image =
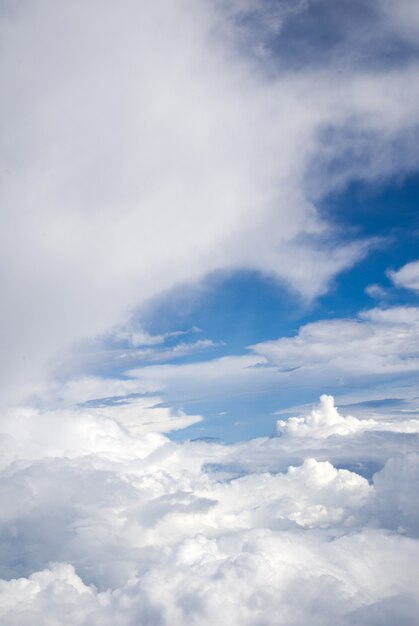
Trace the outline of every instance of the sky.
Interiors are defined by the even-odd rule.
[[[6,626],[207,625],[219,622],[245,626],[418,625],[419,363],[419,4],[413,0],[154,0],[79,0],[69,3],[0,0],[0,62],[3,96],[0,100],[1,337],[0,382],[0,488],[4,505],[0,520],[0,622]]]

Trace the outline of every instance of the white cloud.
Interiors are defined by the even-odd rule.
[[[415,291],[419,292],[419,261],[415,261],[405,265],[396,271],[389,271],[388,274],[391,279],[396,286]]]
[[[365,288],[365,293],[372,298],[383,299],[386,297],[387,293],[386,289],[381,286],[377,284],[371,284]]]
[[[315,438],[326,438],[335,435],[343,436],[352,435],[366,430],[414,433],[419,432],[419,420],[395,420],[383,419],[379,421],[372,419],[361,419],[351,416],[342,416],[336,408],[333,397],[328,395],[321,395],[319,406],[314,408],[309,414],[298,417],[291,417],[286,420],[278,420],[276,426],[276,436]]]
[[[138,458],[153,451],[157,447],[168,441],[160,434],[183,428],[201,420],[200,416],[185,415],[181,410],[175,412],[163,407],[158,406],[160,399],[156,397],[136,398],[130,400],[97,403],[93,406],[86,406],[48,411],[44,411],[27,408],[12,409],[3,414],[1,430],[4,435],[1,444],[3,458],[0,464],[9,463],[20,458],[33,460],[43,458],[73,458],[90,454],[104,455],[110,458],[114,455],[131,458]],[[149,434],[140,440],[133,440],[133,436]]]
[[[300,328],[298,336],[265,342],[251,347],[254,352],[265,357],[269,363],[277,365],[283,369],[297,368],[307,372],[322,372],[331,375],[365,376],[414,371],[419,370],[419,307],[394,307],[386,309],[376,308],[362,312],[357,319],[331,319],[310,323]]]
[[[396,529],[400,532],[419,536],[419,511],[416,498],[411,496],[419,490],[419,458],[417,451],[407,455],[399,455],[389,460],[382,471],[376,474],[374,478],[374,497],[373,506],[376,514],[380,517],[381,523],[390,528]]]
[[[8,97],[2,99],[0,113],[4,143],[1,168],[2,208],[2,318],[3,338],[2,402],[21,396],[42,382],[55,354],[74,342],[96,336],[125,321],[134,309],[182,281],[195,281],[218,268],[250,267],[275,276],[309,299],[325,291],[332,276],[367,253],[369,242],[340,243],[338,234],[320,219],[312,201],[355,176],[373,178],[401,171],[417,166],[417,151],[410,132],[419,121],[417,68],[415,63],[385,72],[351,67],[344,75],[332,65],[316,69],[266,71],[245,54],[236,38],[239,29],[224,30],[226,14],[219,3],[181,0],[146,3],[74,2],[62,6],[46,0],[3,10],[1,20],[3,85]],[[328,163],[344,155],[348,166],[331,174]],[[334,141],[325,140],[324,129],[333,129]],[[289,13],[289,4],[283,4],[283,17]]]
[[[154,346],[162,344],[169,338],[175,338],[190,334],[191,333],[202,332],[198,327],[194,326],[187,330],[181,331],[174,331],[163,333],[164,334],[153,335],[144,330],[144,328],[139,324],[130,323],[122,327],[117,328],[111,335],[111,338],[115,341],[127,341],[129,345],[136,347],[143,346]]]
[[[213,624],[218,621],[234,624],[304,625],[369,624],[372,615],[380,624],[413,626],[416,618],[419,547],[419,521],[415,505],[419,467],[416,453],[401,457],[402,450],[414,451],[419,429],[409,435],[398,433],[396,422],[381,432],[382,441],[374,448],[371,430],[347,431],[344,437],[322,438],[310,450],[310,437],[287,437],[255,440],[229,446],[204,442],[172,443],[163,435],[148,433],[127,425],[123,410],[107,407],[33,414],[23,409],[1,419],[1,436],[6,452],[0,472],[0,494],[3,504],[0,515],[0,620],[5,626],[33,624],[59,626],[148,623],[152,626]],[[382,469],[376,472],[371,482],[356,472],[337,468],[322,456],[336,457],[342,447],[354,463],[357,451],[375,462],[379,453]],[[171,415],[158,410],[154,421],[172,428]],[[397,437],[397,457],[392,454],[391,437]],[[147,417],[139,409],[139,422]]]
[[[123,381],[81,377],[56,388],[56,396],[68,402],[76,402],[78,392],[85,400],[108,395],[151,392],[162,394],[167,402],[184,404],[192,400],[219,399],[250,394],[276,393],[283,407],[288,403],[295,404],[295,397],[299,390],[305,390],[306,401],[316,398],[319,389],[326,388],[344,403],[393,398],[400,398],[401,403],[417,396],[417,373],[419,369],[419,307],[370,308],[353,318],[319,320],[302,326],[295,336],[279,338],[250,346],[250,353],[181,364],[153,364],[128,370]],[[92,391],[86,394],[88,385],[93,385]]]

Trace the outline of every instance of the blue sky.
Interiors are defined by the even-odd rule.
[[[233,355],[245,355],[250,345],[285,337],[295,337],[300,327],[312,322],[340,318],[355,318],[361,311],[375,308],[418,307],[418,295],[414,290],[397,287],[388,275],[388,270],[395,270],[417,259],[419,235],[419,175],[414,174],[371,183],[354,181],[341,191],[325,197],[318,209],[326,221],[333,224],[340,240],[372,239],[373,243],[364,258],[335,276],[324,294],[308,301],[279,281],[253,270],[218,271],[211,274],[198,284],[178,286],[151,302],[134,317],[134,322],[153,336],[170,335],[147,355],[133,356],[129,365],[130,369],[147,365],[161,352],[159,363],[168,363],[174,368],[185,364],[206,362]],[[266,385],[237,389],[207,390],[204,384],[187,387],[178,395],[173,391],[166,405],[163,395],[162,406],[180,408],[191,414],[200,413],[206,421],[171,435],[176,439],[200,437],[217,437],[224,441],[233,441],[271,434],[278,411],[314,402],[322,392],[339,392],[333,379],[314,382],[309,378],[287,388],[276,388],[275,380],[267,380]],[[399,389],[392,391],[396,383],[383,377],[383,384],[388,386],[388,395],[376,390],[377,380],[359,402],[358,410],[375,407],[403,408],[404,399]],[[105,355],[98,373],[111,377],[125,377],[126,364],[115,368],[114,359],[109,366]],[[416,388],[416,373],[407,372],[401,377],[410,387]],[[213,341],[188,353],[187,346],[194,346],[197,340]],[[180,344],[186,348],[185,354],[172,352]],[[169,336],[178,329],[186,334]],[[129,350],[129,343],[118,344]]]

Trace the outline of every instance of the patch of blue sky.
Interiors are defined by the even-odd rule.
[[[242,354],[248,346],[254,343],[285,336],[294,336],[303,324],[329,318],[353,318],[362,310],[377,306],[418,305],[418,296],[412,291],[395,288],[387,274],[389,268],[396,269],[419,256],[419,174],[403,179],[380,185],[354,183],[344,192],[326,198],[319,208],[324,217],[335,225],[343,237],[377,237],[379,241],[364,259],[336,277],[327,293],[309,306],[279,283],[255,272],[239,271],[227,275],[220,273],[208,278],[203,288],[181,288],[155,303],[146,316],[146,321],[152,333],[163,333],[175,328],[185,328],[192,325],[200,326],[204,335],[223,342],[211,352],[210,358],[231,354]],[[284,407],[312,402],[318,393],[354,392],[354,387],[339,387],[331,383],[328,388],[316,389],[309,379],[304,386],[277,389],[251,390],[244,394],[203,398],[185,398],[181,405],[187,412],[202,413],[206,420],[172,436],[177,439],[188,437],[215,436],[227,441],[269,435],[272,431],[275,411]],[[204,357],[199,352],[182,358],[183,362],[201,361]],[[367,291],[370,285],[378,285],[381,289],[377,298]],[[375,400],[385,407],[387,401],[385,397]],[[388,382],[405,378],[397,376],[389,377]]]
[[[245,354],[249,345],[277,338],[296,336],[300,327],[310,322],[335,318],[354,318],[361,311],[375,306],[418,305],[419,297],[413,291],[395,288],[387,274],[388,269],[396,269],[419,257],[419,174],[379,184],[353,183],[344,191],[325,198],[317,208],[325,220],[333,225],[342,241],[359,238],[376,238],[376,242],[365,258],[335,277],[327,293],[309,304],[277,281],[253,271],[217,272],[197,286],[180,286],[152,303],[137,315],[147,334],[166,337],[160,344],[136,348],[120,342],[110,341],[94,363],[93,370],[102,376],[125,378],[127,370],[157,363],[176,365],[206,361],[224,356]],[[197,396],[185,396],[179,400],[162,396],[167,405],[194,414],[202,414],[205,421],[170,435],[175,439],[195,438],[204,436],[217,437],[226,442],[271,435],[275,420],[275,411],[315,401],[320,393],[350,394],[380,382],[376,381],[351,381],[348,386],[331,381],[320,389],[311,379],[277,389],[270,381],[265,388],[255,387],[245,391],[218,392],[211,389],[208,396],[201,387]],[[407,375],[394,375],[383,381],[383,385],[403,381]],[[208,338],[212,344],[194,349],[193,344]],[[382,392],[379,398],[366,401],[386,404],[387,399]],[[187,346],[184,351],[175,349],[180,344]],[[172,331],[188,331],[180,336]]]
[[[414,40],[408,41],[395,30],[377,28],[377,23],[383,22],[386,17],[378,3],[367,3],[362,0],[322,0],[318,2],[300,3],[300,10],[290,11],[284,20],[278,35],[270,37],[269,44],[273,57],[284,68],[292,68],[304,66],[321,67],[328,63],[344,67],[355,66],[366,68],[391,67],[407,62],[418,54],[419,48],[418,42]]]
[[[374,302],[366,289],[373,284],[382,287],[381,298],[384,305],[414,305],[418,303],[418,296],[411,290],[397,289],[386,274],[389,269],[397,269],[409,262],[416,260],[419,255],[419,173],[402,180],[397,180],[385,185],[354,183],[343,193],[328,197],[319,208],[321,213],[345,233],[360,237],[376,237],[380,239],[367,256],[351,268],[336,277],[332,289],[317,301],[317,311],[323,316],[346,317],[353,316],[362,309],[374,306]]]
[[[205,420],[182,430],[170,433],[170,438],[177,440],[193,439],[204,436],[216,437],[222,441],[228,443],[260,437],[271,437],[277,419],[283,419],[306,412],[308,406],[316,402],[321,393],[354,397],[362,397],[365,391],[379,396],[385,394],[385,387],[417,385],[417,374],[412,375],[391,375],[384,381],[379,379],[353,382],[346,384],[337,384],[331,381],[320,388],[308,378],[304,383],[275,386],[271,384],[264,389],[250,389],[246,392],[226,394],[221,393],[212,397],[185,398],[178,402],[169,402],[161,405],[182,409],[189,414],[201,414]],[[387,414],[401,414],[405,405],[408,411],[410,404],[400,395],[395,398],[380,397],[376,399],[353,402],[343,402],[339,405],[348,413],[361,416],[370,415],[372,410]],[[295,408],[297,404],[301,409]]]
[[[215,340],[225,342],[224,346],[219,346],[217,355],[241,353],[243,346],[276,337],[293,334],[298,329],[301,312],[301,303],[297,296],[288,292],[276,281],[253,271],[239,270],[231,273],[218,272],[207,278],[202,285],[196,288],[180,287],[152,305],[144,317],[146,326],[154,333],[163,333],[173,328],[195,325],[202,329],[202,334]]]
[[[417,304],[419,298],[414,292],[394,287],[387,275],[388,269],[397,269],[406,263],[417,259],[419,255],[419,173],[404,180],[385,185],[353,183],[345,192],[327,197],[319,207],[320,213],[338,229],[342,238],[379,238],[365,258],[335,278],[328,292],[309,305],[276,281],[259,273],[241,270],[227,274],[221,272],[210,276],[200,288],[181,287],[155,302],[143,316],[147,329],[154,334],[169,332],[175,328],[199,327],[204,335],[226,343],[215,350],[214,355],[237,354],[247,345],[296,333],[301,325],[329,317],[353,317],[361,310],[375,305],[374,300],[365,290],[372,284],[382,286],[382,298],[389,304]],[[193,361],[199,358],[199,353],[184,358]]]

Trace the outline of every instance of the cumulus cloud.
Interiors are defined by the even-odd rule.
[[[297,417],[291,417],[287,420],[277,420],[276,431],[277,436],[326,438],[334,435],[345,436],[366,430],[379,431],[386,431],[412,433],[419,432],[419,420],[388,420],[361,419],[351,416],[342,416],[335,406],[333,397],[328,395],[321,395],[319,406],[314,408],[308,415]]]
[[[415,501],[419,471],[418,457],[415,451],[419,426],[406,435],[389,423],[383,441],[396,436],[398,455],[391,454],[391,446],[371,447],[370,430],[348,428],[342,437],[321,437],[310,450],[310,436],[258,439],[229,446],[205,442],[174,443],[161,433],[149,433],[144,407],[137,408],[137,428],[121,418],[121,410],[104,409],[32,414],[21,409],[2,419],[1,433],[4,450],[0,472],[0,491],[3,504],[0,516],[1,540],[0,617],[5,626],[33,624],[80,626],[145,623],[152,625],[212,624],[218,620],[235,624],[351,625],[369,623],[414,625],[417,614],[418,519]],[[383,463],[370,481],[355,470],[334,466],[325,456],[333,457],[343,439],[351,456],[351,445],[362,450],[371,461],[377,451]],[[169,430],[174,426],[168,411],[153,419]],[[321,410],[332,412],[331,400],[323,396]],[[307,424],[313,421],[314,412],[305,418]]]
[[[163,407],[158,406],[160,399],[156,397],[134,398],[130,400],[125,398],[123,402],[110,400],[96,403],[92,406],[82,406],[51,411],[28,408],[11,409],[2,415],[2,433],[1,446],[3,458],[2,463],[8,463],[12,459],[21,457],[33,459],[55,457],[68,457],[73,458],[87,454],[112,455],[113,450],[118,454],[138,457],[141,449],[136,441],[134,445],[129,434],[144,435],[150,432],[150,437],[146,437],[141,440],[148,451],[161,443],[161,436],[157,434],[179,429],[200,421],[200,416],[187,415],[180,411],[175,412]],[[13,441],[13,446],[9,448],[8,441]],[[120,442],[115,450],[115,441]]]
[[[419,261],[415,261],[405,265],[396,271],[389,271],[389,276],[393,282],[397,287],[401,287],[406,289],[410,289],[414,291],[419,292]]]
[[[180,282],[199,280],[211,271],[222,268],[249,267],[272,275],[309,299],[325,291],[332,276],[366,254],[372,242],[344,242],[318,214],[314,202],[354,177],[372,179],[408,169],[417,165],[416,140],[418,87],[416,63],[401,63],[387,70],[350,64],[344,72],[331,62],[294,71],[291,64],[266,65],[243,43],[256,31],[257,49],[269,48],[269,38],[261,3],[239,3],[233,11],[222,8],[225,3],[182,0],[147,3],[73,2],[64,6],[47,0],[4,6],[1,15],[3,97],[0,112],[3,142],[1,173],[2,203],[2,317],[3,337],[2,402],[24,395],[43,381],[55,354],[74,342],[102,334],[128,318],[135,308]],[[298,11],[288,2],[281,3],[274,31],[280,40],[286,21],[299,16],[311,3],[298,3]]]

